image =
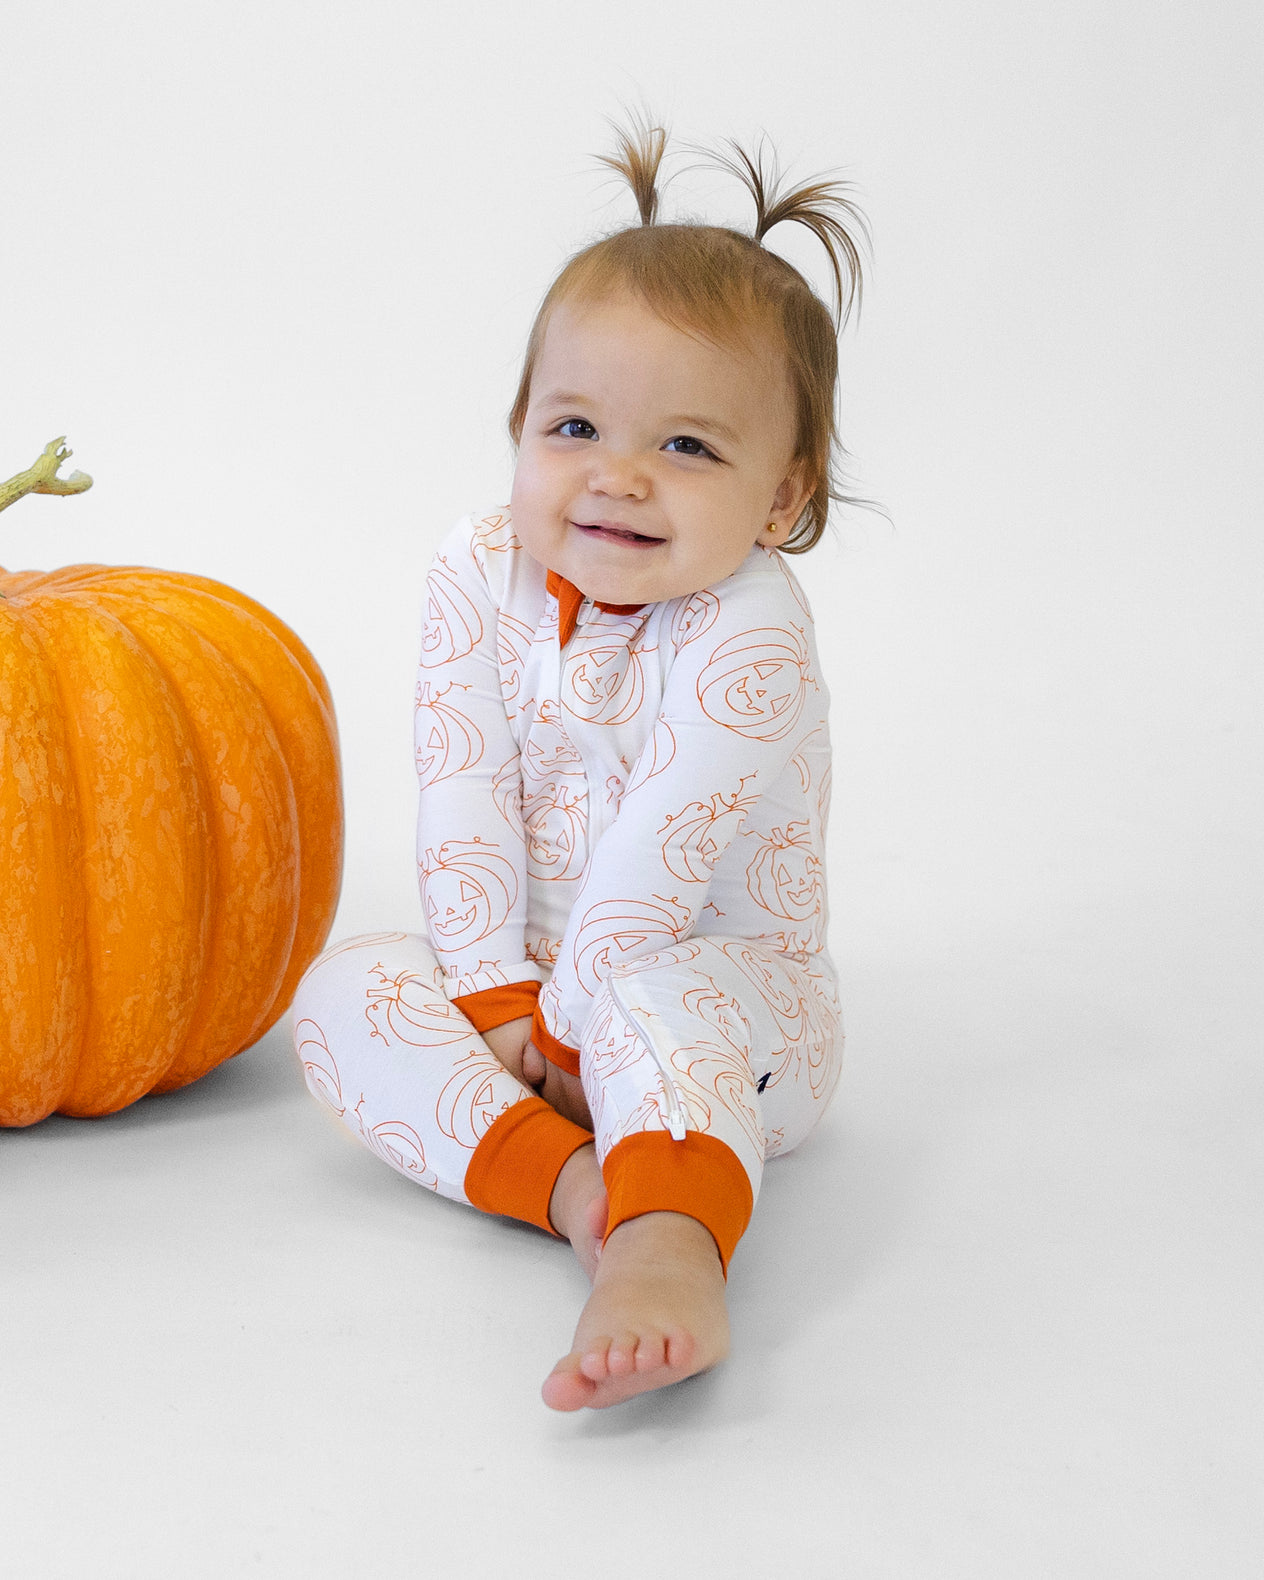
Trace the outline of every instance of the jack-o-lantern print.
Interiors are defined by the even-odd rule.
[[[417,1183],[432,1190],[437,1189],[438,1181],[436,1174],[427,1166],[422,1139],[415,1129],[402,1120],[392,1118],[369,1125],[361,1111],[364,1100],[363,1096],[355,1108],[355,1119],[363,1141],[367,1147],[391,1166]]]
[[[692,1116],[700,1102],[706,1105],[710,1122],[711,1101],[700,1094],[713,1094],[720,1107],[735,1119],[749,1141],[757,1157],[764,1154],[764,1138],[760,1118],[754,1103],[755,1086],[752,1081],[749,1061],[743,1052],[726,1042],[700,1037],[673,1052],[672,1063],[688,1083],[682,1095]],[[695,1128],[710,1129],[709,1123]]]
[[[538,965],[547,966],[551,969],[555,967],[560,956],[561,940],[547,935],[537,929],[533,931],[528,927],[523,948],[527,957]]]
[[[459,693],[467,688],[451,685],[435,690],[428,680],[422,680],[417,688],[415,722],[415,750],[419,787],[423,789],[475,766],[481,761],[484,750],[484,739],[476,724],[454,705],[459,699]]]
[[[484,552],[503,553],[520,546],[513,531],[509,514],[503,511],[495,511],[473,521],[472,532],[476,556],[480,549]]]
[[[391,977],[380,963],[369,969],[368,976],[379,984],[366,989],[367,1006],[365,1012],[373,1036],[389,1044],[398,1043],[418,1047],[437,1047],[470,1040],[471,1032],[468,1020],[451,1006],[444,993],[441,969],[428,981],[417,972],[405,970]]]
[[[830,980],[808,966],[802,971],[807,988],[809,1033],[806,1039],[806,1051],[811,1089],[817,1102],[823,1104],[831,1097],[841,1074],[842,1020],[836,981]]]
[[[346,1107],[342,1092],[340,1073],[323,1028],[316,1021],[304,1017],[296,1023],[294,1032],[296,1048],[304,1072],[306,1083],[314,1095],[338,1117],[343,1117]]]
[[[769,556],[780,571],[792,595],[809,622],[813,619],[811,609],[807,599],[797,579],[781,555],[773,550]]]
[[[689,925],[689,912],[675,899],[656,895],[646,901],[623,899],[604,901],[588,908],[575,935],[573,952],[574,968],[580,983],[589,994],[594,994],[611,969],[638,959],[681,938]]]
[[[812,775],[808,759],[810,753],[814,751],[828,750],[826,733],[822,728],[811,732],[803,741],[791,761],[798,775],[800,790],[805,797],[811,789]],[[825,769],[828,773],[828,758]]]
[[[723,950],[753,982],[776,1019],[779,1030],[787,1043],[797,1044],[803,1041],[807,1033],[809,1007],[806,996],[787,965],[771,950],[761,949],[744,939],[729,939],[722,944]]]
[[[427,612],[423,627],[421,663],[426,667],[434,667],[465,656],[474,650],[483,635],[483,624],[478,610],[462,587],[444,556],[438,555],[427,578]]]
[[[688,1128],[701,1133],[710,1129],[711,1110],[698,1089],[682,1090],[649,1051],[647,1020],[658,1021],[660,1017],[640,1003],[626,1011],[610,998],[603,1006],[600,1000],[585,1035],[585,1056],[580,1070],[595,1133],[603,1136],[607,1146],[635,1132],[669,1129],[672,1109],[684,1108]],[[626,1099],[639,1085],[645,1094],[632,1109],[620,1108],[617,1093]],[[633,1076],[632,1086],[615,1079],[639,1068],[640,1076]],[[635,995],[636,977],[630,977],[622,991]]]
[[[573,650],[566,663],[562,680],[562,696],[565,707],[587,722],[608,725],[622,724],[635,715],[644,701],[645,683],[642,651],[612,635],[591,643],[585,642]]]
[[[712,593],[704,589],[681,601],[673,611],[667,636],[675,651],[679,652],[682,647],[704,635],[717,618],[719,610],[719,599]]]
[[[801,633],[779,628],[761,628],[729,639],[715,650],[697,682],[697,695],[704,711],[711,719],[742,736],[767,741],[781,740],[794,729],[802,713],[809,677],[809,654]]]
[[[502,610],[497,621],[497,659],[501,694],[509,717],[516,716],[521,698],[523,680],[527,670],[529,656],[536,631],[524,621]]]
[[[518,880],[514,864],[499,854],[499,846],[476,839],[471,841],[445,841],[436,851],[427,847],[419,864],[420,884],[431,939],[438,950],[453,951],[465,949],[494,932],[504,924],[518,897]]]
[[[584,776],[582,758],[562,723],[559,706],[554,699],[545,699],[537,704],[532,698],[527,707],[530,716],[525,743],[522,750],[522,770],[524,777],[541,784],[559,775]]]
[[[727,794],[717,791],[707,803],[691,802],[675,814],[669,814],[666,822],[659,830],[663,863],[674,875],[686,881],[704,882],[709,880],[717,862],[739,831],[749,811],[759,800],[758,795],[743,795],[743,788],[752,776],[741,776],[736,788]]]
[[[529,876],[544,881],[570,880],[581,874],[587,854],[587,793],[582,781],[550,780],[524,794],[522,804]]]
[[[462,1147],[472,1151],[498,1117],[513,1105],[513,1100],[505,1094],[513,1081],[488,1051],[480,1051],[455,1065],[436,1102],[436,1121],[441,1132]]]
[[[660,716],[639,756],[626,786],[625,795],[631,793],[665,770],[673,761],[676,751],[676,741],[674,733],[665,719]]]
[[[523,787],[520,756],[515,752],[493,775],[491,790],[493,801],[501,815],[518,838],[525,838],[522,809]]]
[[[824,880],[821,861],[812,841],[809,822],[790,822],[784,830],[774,827],[769,834],[761,836],[757,852],[746,868],[746,884],[751,897],[770,914],[799,922],[818,915],[824,903]]]

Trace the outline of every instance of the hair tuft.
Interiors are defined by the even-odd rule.
[[[615,122],[610,122],[618,140],[618,153],[611,155],[596,155],[597,159],[624,177],[628,182],[636,199],[643,227],[654,224],[659,208],[658,176],[667,143],[666,127],[652,124],[649,119],[634,112],[628,112],[630,127],[624,127]]]

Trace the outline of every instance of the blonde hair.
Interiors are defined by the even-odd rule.
[[[768,333],[783,348],[796,410],[796,440],[793,461],[813,490],[782,549],[789,553],[807,552],[824,532],[830,502],[866,503],[840,491],[842,448],[837,435],[835,409],[839,333],[862,298],[861,244],[868,245],[868,227],[840,181],[814,180],[781,194],[775,155],[766,173],[762,145],[753,157],[732,141],[732,156],[712,153],[710,159],[743,182],[755,200],[756,220],[753,234],[697,222],[658,224],[658,176],[668,138],[664,128],[633,118],[632,131],[617,127],[618,154],[597,156],[629,182],[640,212],[641,225],[616,231],[573,255],[550,285],[533,322],[508,426],[515,447],[520,441],[529,403],[532,378],[552,310],[563,301],[593,302],[621,289],[632,291],[666,322],[718,344],[751,345],[751,331]],[[833,275],[835,306],[833,315],[797,269],[761,244],[766,232],[788,220],[806,226],[824,245]]]

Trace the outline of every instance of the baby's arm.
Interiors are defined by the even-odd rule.
[[[530,1016],[544,972],[526,955],[524,942],[527,892],[525,839],[520,810],[520,761],[501,693],[496,652],[498,610],[472,548],[472,524],[465,520],[446,538],[430,569],[416,705],[416,760],[420,791],[417,834],[418,872],[428,937],[447,975],[446,990],[482,1032]],[[512,1039],[506,1032],[501,1039],[513,1058]]]
[[[828,696],[819,680],[810,617],[786,578],[743,570],[723,585],[721,599],[709,592],[696,595],[697,619],[684,634],[668,677],[659,718],[626,789],[617,816],[596,847],[568,923],[552,979],[541,992],[533,1038],[550,1059],[572,1072],[578,1068],[577,1048],[596,992],[613,968],[691,936],[697,929],[716,865],[759,801],[777,781],[807,736],[820,727]]]

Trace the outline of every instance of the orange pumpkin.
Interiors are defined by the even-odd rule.
[[[329,688],[309,652],[282,622],[244,594],[205,578],[132,567],[76,566],[49,573],[0,574],[0,1125],[28,1125],[54,1111],[77,1116],[107,1115],[147,1094],[182,1087],[258,1040],[286,1010],[301,975],[326,940],[341,884],[342,810],[337,739]],[[66,453],[55,440],[31,471],[0,487],[0,509],[25,492],[77,492],[91,480],[54,476]]]

